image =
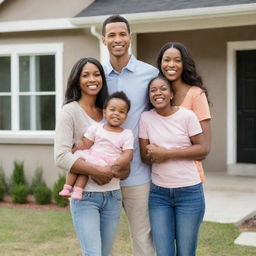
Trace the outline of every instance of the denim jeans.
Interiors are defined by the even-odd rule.
[[[121,203],[122,199],[120,190],[113,190],[115,191],[101,192],[83,192],[83,200],[77,200],[71,199],[71,212],[74,226],[82,248],[83,256],[108,256],[111,250],[114,239],[115,234],[117,229],[120,217]]]
[[[199,228],[204,216],[205,206],[204,196],[202,184],[179,188],[166,188],[160,187],[154,184],[151,184],[151,188],[149,200],[149,211],[153,240],[156,250],[158,256],[195,256],[196,254],[197,241]]]

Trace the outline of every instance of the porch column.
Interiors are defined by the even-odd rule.
[[[99,61],[104,65],[109,59],[109,54],[106,46],[103,44],[102,39],[102,35],[99,33],[97,31],[95,26],[91,26],[90,30],[92,35],[96,37],[99,41],[100,54],[100,58]]]

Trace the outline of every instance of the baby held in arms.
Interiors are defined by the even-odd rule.
[[[88,128],[83,138],[73,150],[74,154],[87,161],[96,165],[104,166],[117,164],[120,159],[127,159],[132,160],[134,138],[131,130],[122,128],[121,126],[126,120],[130,107],[130,101],[124,92],[120,91],[109,96],[105,102],[103,110],[104,122],[93,125]],[[65,183],[62,190],[58,195],[65,197],[70,197],[77,200],[81,200],[82,198],[84,189],[88,181],[89,177],[85,175],[79,175],[69,172],[67,175]],[[119,182],[119,179],[115,177],[115,172],[113,167],[113,177],[110,181],[110,183],[115,183]]]

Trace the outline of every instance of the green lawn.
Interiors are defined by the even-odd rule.
[[[41,210],[0,208],[0,248],[1,256],[81,256],[79,245],[73,230],[70,214],[68,210]],[[256,256],[256,247],[251,247],[234,245],[233,241],[239,235],[239,230],[234,225],[228,224],[220,224],[205,222],[202,226],[200,237],[198,252],[198,256]],[[119,229],[112,255],[115,256],[131,256],[131,251],[129,241],[129,236],[126,218],[122,215],[121,223]]]

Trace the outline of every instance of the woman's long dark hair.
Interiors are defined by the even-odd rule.
[[[79,83],[80,81],[80,76],[83,68],[85,64],[90,63],[94,64],[98,68],[102,78],[102,88],[97,95],[95,104],[98,108],[103,109],[103,105],[105,100],[108,96],[108,92],[106,80],[104,70],[102,66],[99,61],[93,58],[82,58],[75,63],[72,69],[68,79],[66,92],[65,93],[65,100],[64,104],[79,100],[81,97],[81,91]]]
[[[170,48],[174,48],[178,50],[180,53],[182,58],[183,66],[183,70],[181,78],[183,82],[191,86],[195,86],[200,87],[205,93],[208,100],[208,98],[207,89],[203,86],[203,82],[201,77],[198,73],[196,68],[195,63],[190,54],[187,48],[182,44],[178,42],[168,42],[161,48],[158,54],[157,59],[157,66],[159,70],[159,74],[164,77],[164,75],[161,68],[162,59],[165,52],[167,50]]]

